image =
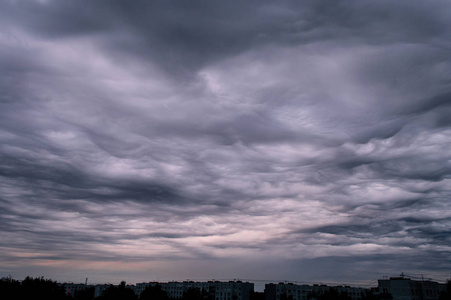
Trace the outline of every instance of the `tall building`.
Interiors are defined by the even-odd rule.
[[[386,279],[378,280],[378,294],[391,294],[393,300],[438,300],[440,296],[446,289],[446,285],[436,282],[427,280],[425,281],[419,281],[406,278],[402,275],[399,277],[391,277],[390,279]]]

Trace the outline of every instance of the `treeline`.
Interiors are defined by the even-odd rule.
[[[0,279],[0,298],[5,300],[28,299],[64,300],[71,300],[72,298],[66,296],[64,287],[51,280],[40,277],[37,278],[27,277],[22,281],[15,280],[10,277],[5,277]]]
[[[31,299],[60,300],[93,300],[95,292],[95,288],[91,287],[81,290],[75,292],[74,296],[66,295],[64,284],[59,284],[55,281],[41,277],[34,278],[32,277],[27,277],[22,281],[15,280],[10,277],[5,277],[0,279],[0,299],[4,300]],[[150,286],[143,290],[139,296],[131,289],[127,287],[124,281],[118,286],[111,286],[104,291],[101,296],[95,298],[97,300],[171,300],[165,291],[163,291],[160,285]],[[198,288],[190,288],[185,291],[181,300],[215,300],[207,291]],[[255,298],[251,300],[264,300]],[[259,293],[252,293],[256,295]]]
[[[101,296],[96,298],[96,300],[145,300],[143,299],[152,300],[170,300],[166,292],[162,290],[160,285],[150,286],[146,287],[146,289],[142,291],[140,295],[136,295],[132,289],[126,287],[124,280],[119,286],[111,286],[103,292]],[[75,299],[77,300],[82,300],[81,299]]]
[[[10,277],[5,277],[0,279],[0,299],[4,300],[31,299],[62,300],[94,300],[95,287],[91,287],[75,292],[74,296],[66,295],[64,284],[59,284],[55,281],[41,277],[27,277],[22,281],[15,280]],[[127,287],[124,281],[116,287],[112,285],[101,294],[96,300],[171,300],[160,285],[148,286],[138,297],[132,289]],[[309,294],[306,298],[314,300],[353,300],[347,293],[341,293],[332,287],[327,292],[320,294]],[[190,288],[185,291],[181,300],[214,300],[214,296],[205,291],[198,288]],[[391,294],[383,294],[375,295],[369,291],[366,295],[363,295],[362,300],[387,300],[392,299]],[[451,280],[448,280],[445,292],[440,296],[439,300],[451,300]],[[249,300],[265,300],[265,294],[251,291]],[[281,300],[293,300],[292,296],[282,295]]]

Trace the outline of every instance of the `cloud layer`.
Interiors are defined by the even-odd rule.
[[[369,1],[236,2],[232,1],[3,1],[0,6],[0,226],[2,234],[0,245],[0,275],[50,275],[66,280],[81,280],[86,273],[100,281],[128,279],[137,281],[197,278],[232,278],[349,281],[374,279],[404,271],[413,274],[424,273],[441,280],[448,278],[451,265],[451,125],[451,52],[449,2]]]

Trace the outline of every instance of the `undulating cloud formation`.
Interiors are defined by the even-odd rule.
[[[21,278],[27,275],[44,275],[60,280],[84,281],[85,276],[103,282],[228,278],[344,282],[366,282],[397,273],[423,274],[442,281],[451,275],[451,1],[136,1],[21,1],[5,0],[0,3],[0,275]]]

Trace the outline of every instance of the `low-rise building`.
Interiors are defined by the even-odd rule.
[[[147,286],[153,286],[157,284],[161,285],[161,289],[166,292],[171,299],[180,299],[187,290],[191,288],[197,288],[204,291],[209,295],[211,299],[218,300],[249,300],[250,291],[254,291],[254,285],[253,283],[238,281],[229,281],[225,282],[221,281],[196,282],[194,281],[184,281],[182,282],[175,282],[159,283],[155,282],[143,283],[139,283],[134,287],[135,293],[139,295]]]
[[[250,293],[254,291],[254,285],[253,283],[238,281],[230,281],[226,282],[214,281],[208,281],[210,295],[214,295],[214,300],[249,300]]]
[[[63,284],[65,291],[66,295],[69,295],[73,297],[75,294],[76,293],[82,290],[84,290],[88,288],[94,287],[93,285],[79,284],[69,283],[65,283]]]
[[[277,284],[271,283],[265,285],[265,296],[266,300],[310,300],[316,297],[325,293],[331,289],[336,289],[338,293],[345,293],[350,296],[354,300],[358,300],[362,299],[368,290],[363,288],[354,287],[348,286],[332,286],[313,284],[315,285],[301,285],[290,283],[285,283],[281,282]]]
[[[115,286],[111,284],[97,284],[96,286],[95,284],[94,298],[96,298],[102,295],[104,291],[111,287],[111,286]]]

